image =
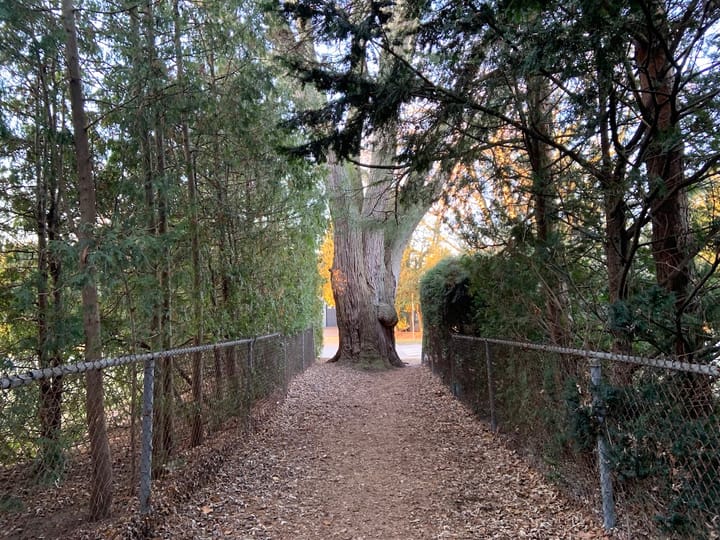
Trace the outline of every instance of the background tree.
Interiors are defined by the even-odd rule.
[[[396,299],[396,307],[401,319],[399,325],[401,330],[420,329],[422,324],[419,318],[420,288],[420,279],[422,275],[437,264],[443,259],[460,250],[452,245],[448,237],[448,231],[443,227],[442,207],[431,210],[417,227],[403,255]]]
[[[77,233],[80,257],[79,267],[84,283],[82,290],[83,326],[85,337],[85,361],[93,361],[102,358],[102,344],[100,332],[100,313],[95,270],[93,260],[96,239],[94,231],[97,217],[95,185],[92,158],[87,130],[88,124],[85,109],[75,18],[75,9],[72,0],[63,0],[62,9],[63,26],[66,33],[66,58],[68,69],[69,94],[75,144],[75,155],[78,178],[78,191],[80,218]],[[112,470],[104,407],[103,373],[99,370],[93,370],[86,373],[88,428],[91,446],[92,472],[92,486],[90,516],[94,520],[109,516],[112,499]]]
[[[299,142],[297,134],[278,125],[293,107],[292,94],[269,54],[265,15],[256,6],[238,2],[114,2],[91,0],[74,9],[84,81],[85,130],[93,156],[96,218],[92,220],[92,239],[83,259],[92,269],[103,333],[90,350],[83,345],[82,289],[89,282],[77,263],[85,247],[76,242],[81,217],[77,203],[79,182],[65,66],[63,22],[55,4],[32,1],[1,7],[3,81],[0,96],[0,184],[8,195],[0,204],[1,245],[0,289],[2,370],[11,373],[79,360],[78,351],[109,356],[184,345],[191,342],[230,339],[277,331],[293,334],[317,322],[320,312],[315,256],[325,223],[325,201],[317,171],[305,162],[283,155],[282,148]],[[63,481],[63,453],[77,444],[85,410],[75,385],[61,385],[59,379],[26,396],[10,411],[3,411],[3,431],[17,434],[2,445],[2,459],[28,455],[37,456],[37,470],[53,481]],[[165,365],[158,374],[158,390],[167,398],[155,448],[158,473],[175,450],[172,426],[176,398],[177,366]],[[118,370],[105,384],[107,406],[128,406],[131,419],[137,416],[138,373],[130,368]],[[230,357],[223,366],[230,374],[238,360]],[[27,407],[38,407],[37,417],[27,421]],[[27,425],[22,432],[10,426]]]
[[[321,296],[324,303],[330,307],[334,307],[334,300],[331,281],[331,271],[334,252],[334,248],[332,226],[330,226],[327,231],[321,244],[318,260],[318,273],[320,277],[322,285],[321,292]]]

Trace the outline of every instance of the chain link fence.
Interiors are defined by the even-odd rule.
[[[568,495],[596,510],[607,528],[612,528],[620,538],[720,538],[720,371],[716,365],[698,365],[663,359],[649,359],[454,335],[426,344],[424,361],[478,415],[488,420],[509,443],[531,460]]]
[[[102,369],[105,392],[105,408],[112,464],[113,515],[148,512],[153,497],[171,486],[162,480],[174,473],[191,474],[193,470],[191,459],[192,450],[204,442],[211,443],[213,435],[223,430],[246,430],[269,413],[284,394],[291,378],[315,362],[314,332],[310,329],[293,337],[272,335],[251,339],[78,364],[3,376],[0,380],[0,538],[60,538],[72,536],[72,532],[86,521],[91,489],[91,459],[85,412],[85,371]]]

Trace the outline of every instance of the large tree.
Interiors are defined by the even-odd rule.
[[[334,7],[321,8],[315,3],[304,3],[305,13],[322,13],[323,27],[351,32],[352,40],[398,61],[392,77],[380,80],[345,70],[342,76],[316,65],[306,76],[345,98],[333,101],[348,105],[343,111],[358,110],[375,133],[395,127],[392,111],[433,110],[403,132],[401,157],[411,169],[438,158],[486,162],[490,146],[501,146],[525,160],[533,177],[528,195],[534,227],[536,261],[545,273],[550,268],[556,275],[545,276],[548,338],[562,339],[564,299],[555,296],[565,278],[556,241],[573,242],[575,252],[582,255],[584,243],[600,242],[604,248],[608,305],[597,313],[611,311],[610,324],[615,332],[615,346],[624,351],[639,329],[662,328],[666,338],[644,335],[656,349],[687,353],[697,346],[686,342],[690,334],[701,329],[702,321],[691,308],[716,265],[701,277],[693,278],[692,259],[713,242],[718,230],[710,226],[695,240],[687,216],[687,189],[708,184],[716,174],[718,157],[705,127],[717,93],[711,70],[715,60],[711,44],[720,12],[713,2],[604,2],[600,9],[585,2],[552,2],[541,5],[532,1],[417,5],[417,24],[403,27],[423,49],[423,60],[402,54],[401,40],[391,38],[391,17],[364,18],[361,25],[339,15]],[[631,306],[654,290],[645,277],[653,271],[660,298],[674,298],[672,311],[663,299],[647,310],[665,310],[660,321],[633,321],[639,310]],[[345,151],[358,123],[341,118],[333,137]],[[504,175],[507,168],[485,168],[490,182]],[[641,261],[649,253],[655,262],[650,269]],[[448,136],[447,125],[457,129]]]
[[[291,40],[285,38],[286,55],[293,49],[300,52],[289,59],[302,80],[315,84],[320,93],[313,95],[320,109],[299,115],[300,122],[308,121],[324,133],[301,149],[326,162],[328,170],[327,190],[333,226],[334,256],[330,273],[339,331],[339,348],[333,360],[378,367],[403,366],[395,348],[394,329],[398,321],[395,300],[402,256],[413,231],[439,194],[445,173],[437,166],[431,173],[427,165],[412,170],[398,165],[398,156],[401,152],[406,113],[399,108],[382,111],[382,122],[375,123],[355,99],[372,84],[382,84],[403,74],[405,65],[417,56],[416,41],[408,29],[415,25],[417,12],[407,3],[401,2],[391,7],[372,2],[345,2],[325,6],[321,3],[310,5],[287,4],[285,8],[296,33]],[[371,37],[358,34],[358,29],[365,28],[372,33],[381,21],[386,37],[398,45],[393,51],[373,48]],[[326,25],[329,11],[334,22]]]

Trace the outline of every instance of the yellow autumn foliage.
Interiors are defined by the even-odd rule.
[[[333,229],[329,227],[322,242],[318,256],[318,272],[321,278],[321,295],[324,302],[331,307],[335,307],[331,284],[330,268],[332,269],[334,252]]]

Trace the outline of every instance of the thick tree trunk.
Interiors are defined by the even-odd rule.
[[[334,228],[334,256],[331,271],[331,282],[337,313],[339,336],[339,350],[332,360],[379,368],[403,365],[395,348],[394,329],[398,321],[395,305],[397,282],[403,250],[420,220],[437,196],[436,189],[425,189],[420,181],[412,186],[419,191],[427,191],[407,205],[398,200],[401,190],[392,173],[384,168],[393,164],[397,149],[397,139],[394,127],[386,127],[383,131],[374,133],[372,140],[366,141],[371,147],[361,156],[370,162],[371,168],[341,164],[332,151],[328,151],[327,159],[330,171],[328,181],[329,205]],[[318,58],[312,38],[314,33],[307,21],[297,20],[300,36],[311,36],[295,44],[290,32],[277,32],[276,39],[293,54],[300,53],[308,61]],[[414,17],[407,15],[405,2],[398,2],[393,9],[394,16],[390,32],[403,44],[399,50],[411,57],[412,52],[412,32],[407,32],[407,26],[415,23]],[[389,75],[398,59],[393,54],[382,54],[379,60],[380,76]],[[310,102],[322,101],[324,96],[306,91],[305,98]],[[353,15],[360,16],[365,6],[359,4]]]
[[[366,268],[376,268],[382,264],[384,251],[365,248],[366,224],[362,216],[363,188],[357,171],[351,171],[331,158],[329,162],[331,169],[329,181],[331,213],[333,217],[335,249],[331,274],[331,280],[337,313],[339,336],[339,349],[332,361],[343,361],[377,368],[403,365],[394,348],[394,338],[389,337],[394,326],[391,318],[385,317],[385,325],[379,318],[379,306]]]
[[[650,137],[644,157],[651,194],[652,250],[658,285],[674,296],[675,303],[674,354],[683,357],[689,357],[699,346],[694,330],[683,323],[684,314],[698,309],[690,296],[693,270],[691,251],[692,235],[689,223],[689,209],[687,191],[685,186],[684,156],[675,82],[676,73],[669,46],[672,39],[664,2],[652,0],[648,4],[646,34],[638,37],[635,44],[635,53],[639,74],[643,119],[648,126]],[[710,378],[686,373],[679,373],[675,375],[684,391],[683,398],[687,400],[686,408],[691,414],[701,416],[711,414],[716,404]]]
[[[395,304],[397,284],[403,252],[413,232],[434,199],[434,189],[428,189],[428,195],[413,203],[402,205],[395,198],[394,177],[377,169],[362,181],[363,172],[349,166],[345,167],[329,159],[331,166],[329,185],[331,214],[333,219],[335,252],[331,272],[331,281],[337,313],[339,337],[339,349],[333,360],[373,367],[399,367],[404,365],[396,352],[394,332],[398,319]],[[391,137],[376,143],[371,160],[376,164],[389,160],[387,151],[394,146]]]
[[[94,267],[91,262],[90,254],[94,247],[94,230],[96,218],[96,198],[81,79],[75,20],[75,9],[72,0],[62,0],[63,23],[66,34],[66,50],[69,75],[69,89],[74,133],[77,164],[80,220],[77,232],[80,248],[80,272],[86,277],[82,290],[83,322],[85,337],[85,358],[88,362],[101,358],[102,348],[100,332],[100,314]],[[102,371],[94,370],[86,373],[87,415],[92,466],[92,483],[90,507],[90,518],[95,520],[107,517],[110,513],[113,494],[112,487],[112,470],[104,407],[104,396]]]

